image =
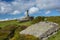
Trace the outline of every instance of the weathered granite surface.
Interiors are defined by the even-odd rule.
[[[36,37],[37,37],[41,38],[39,37],[43,38],[46,37],[59,29],[58,24],[57,23],[49,22],[41,22],[34,24],[30,26],[24,30],[19,33],[22,34],[27,34],[32,35]]]

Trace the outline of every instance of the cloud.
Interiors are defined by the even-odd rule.
[[[56,9],[57,12],[60,12],[60,9]]]
[[[10,19],[6,18],[4,19],[0,19],[0,21],[6,21]]]
[[[13,8],[12,10],[11,4],[3,3],[5,2],[0,2],[0,13],[4,13],[2,14],[7,13],[8,13],[12,12]]]
[[[46,14],[50,14],[52,12],[50,11],[46,11],[45,15]]]
[[[35,7],[33,7],[29,9],[29,14],[33,14],[38,12],[39,10],[39,8]],[[26,14],[28,12],[25,12],[25,16]]]
[[[41,9],[58,9],[59,8],[60,10],[60,0],[36,0],[37,7],[39,7]]]
[[[6,18],[4,19],[0,19],[0,21],[3,21],[14,20],[18,18]]]
[[[21,12],[17,10],[16,10],[11,14],[16,15],[14,14],[19,14]]]
[[[28,9],[34,5],[34,2],[30,1],[27,3],[24,1],[24,2],[21,0],[16,1],[18,0],[16,0],[10,3],[4,2],[1,1],[0,4],[0,13],[8,13],[15,14],[13,12],[17,11],[16,10],[20,11],[20,13]]]
[[[39,8],[35,7],[33,7],[29,9],[29,13],[31,14],[36,13],[39,11]]]
[[[60,11],[60,0],[17,0],[13,1],[10,3],[5,2],[1,1],[0,2],[0,13],[5,14],[5,13],[9,13],[14,15],[22,12],[25,12],[25,10],[29,9],[34,13],[34,12],[35,11],[43,9],[47,10],[47,9],[51,10],[49,9],[59,9]],[[36,8],[32,8],[32,7],[36,6]],[[34,10],[33,12],[33,9],[36,9]],[[16,11],[17,10],[19,11]],[[32,10],[31,10],[31,9],[32,9]]]

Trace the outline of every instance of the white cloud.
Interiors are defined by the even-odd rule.
[[[0,2],[0,13],[8,13],[12,12],[13,9],[12,9],[11,5],[3,2]]]
[[[38,7],[41,9],[55,9],[60,8],[60,0],[36,0],[37,6]]]
[[[4,19],[0,19],[0,21],[3,21],[14,20],[18,18],[6,18]]]
[[[50,14],[52,12],[50,11],[46,11],[45,15],[46,14]]]
[[[18,10],[20,13],[23,12],[24,12],[24,11],[33,7],[36,5],[37,8],[33,8],[36,9],[31,11],[34,13],[34,11],[37,11],[39,7],[39,11],[41,9],[60,9],[60,0],[16,0],[10,3],[2,2],[1,0],[0,5],[0,13],[4,14],[2,13],[6,14],[4,13],[10,13],[14,15],[18,13],[14,11]],[[15,13],[14,14],[14,12],[15,12]]]
[[[4,7],[1,7],[1,8],[2,13],[5,9]]]
[[[30,8],[28,13],[31,14],[37,13],[39,10],[39,8],[35,7],[31,7],[33,8]],[[25,13],[25,17],[27,12],[28,11],[25,11],[24,15]]]
[[[26,13],[26,10],[24,14],[26,15],[27,11]]]
[[[37,13],[39,10],[39,8],[35,7],[31,7],[33,8],[30,8],[29,12],[30,14]]]
[[[15,14],[13,15],[18,14],[20,13],[20,11],[16,10],[11,14]]]
[[[60,12],[60,9],[56,9],[57,12]]]
[[[0,21],[6,21],[10,19],[6,18],[4,19],[0,19]]]

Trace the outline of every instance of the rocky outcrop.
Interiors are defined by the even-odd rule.
[[[47,37],[60,29],[59,25],[57,23],[49,22],[40,22],[35,24],[30,26],[24,30],[19,33],[22,34],[27,34],[32,35],[36,37],[40,37],[38,38],[42,39],[46,37]]]

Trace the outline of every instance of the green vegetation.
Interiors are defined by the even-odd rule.
[[[53,35],[52,36],[47,39],[49,40],[60,40],[60,31],[58,31],[57,34]]]
[[[17,35],[16,35],[11,39],[9,40],[39,40],[39,38],[37,38],[31,35],[27,35],[19,34]]]
[[[6,27],[8,25],[19,25],[23,26],[23,25],[30,26],[31,25],[31,21],[21,23],[16,20],[11,20],[9,21],[0,21],[0,27]],[[27,25],[27,24],[28,24],[29,25]]]
[[[58,17],[48,17],[47,20],[51,22],[54,22],[59,24],[59,28],[60,26],[60,17],[56,16]],[[49,40],[60,40],[60,31],[58,31],[57,34],[53,35],[52,36],[47,39]]]
[[[0,27],[4,27],[8,25],[12,25],[17,24],[17,21],[16,20],[12,20],[10,21],[0,21]]]
[[[39,16],[37,17],[31,21],[23,22],[22,23],[17,21],[17,20],[4,21],[0,21],[0,40],[39,40],[39,39],[31,35],[27,35],[19,34],[19,32],[25,29],[29,26],[33,24],[37,23],[41,21],[45,21],[44,19],[46,18],[48,20],[46,21],[53,22],[58,23],[60,27],[60,16],[53,17],[55,16],[50,17],[43,17]],[[58,31],[57,34],[53,35],[52,36],[47,39],[49,40],[60,40],[59,36],[60,38],[60,31]]]
[[[34,19],[32,21],[33,24],[37,23],[41,21],[44,21],[45,17],[37,16],[39,17],[37,17]]]
[[[13,29],[14,31],[15,27],[11,26],[7,26],[7,27],[0,29],[0,40],[4,40],[9,38],[7,38],[10,34],[10,32],[11,34]],[[12,29],[12,27],[13,27],[13,28]]]
[[[31,35],[27,35],[21,34],[18,33],[26,28],[26,26],[21,26],[19,27],[15,30],[15,32],[14,37],[9,40],[39,40],[39,39]]]
[[[21,40],[21,37],[23,39],[24,36],[23,36],[18,33],[28,27],[28,26],[32,25],[31,21],[28,21],[28,22],[22,22],[22,23],[18,22],[17,20],[4,21],[0,22],[0,40],[12,40],[14,38],[14,40]],[[32,38],[33,36],[31,37]],[[20,38],[20,39],[19,38]],[[24,38],[25,39],[25,38]]]
[[[53,16],[51,17],[47,17],[47,19],[48,21],[58,23],[60,26],[60,16],[55,16],[57,17]]]

